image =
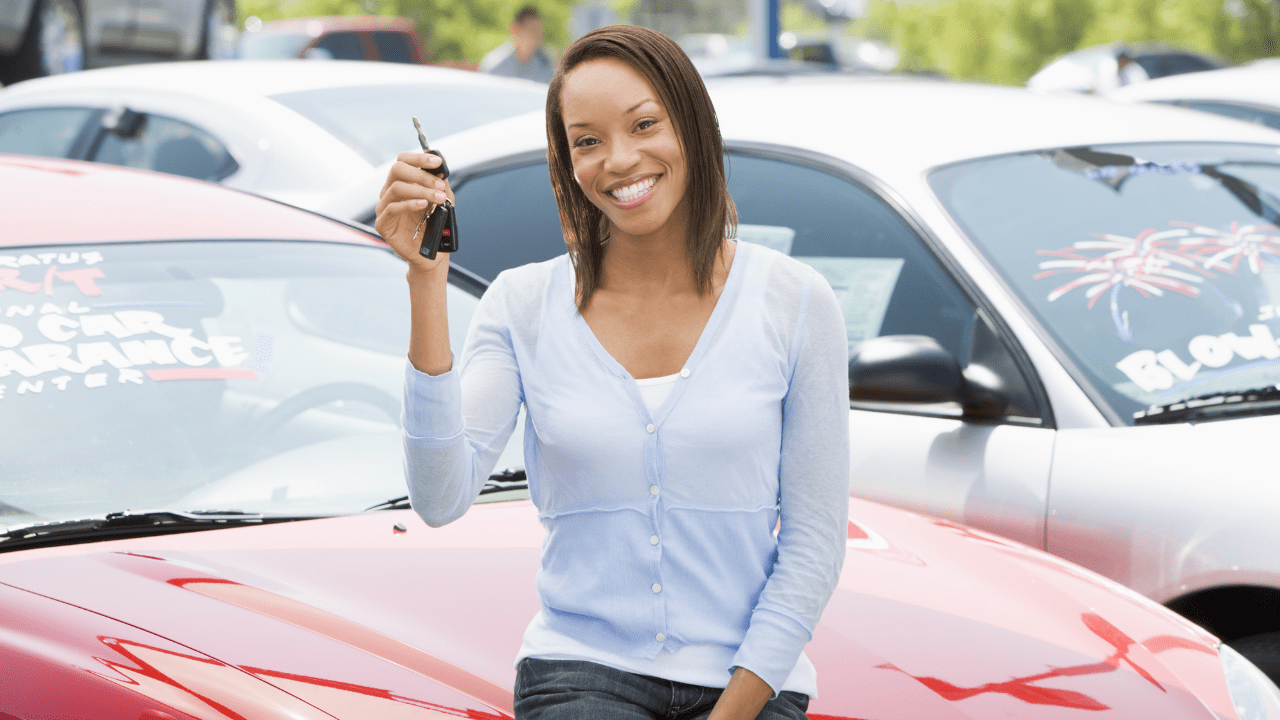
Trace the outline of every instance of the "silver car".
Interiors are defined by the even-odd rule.
[[[234,0],[7,0],[0,0],[0,83],[5,85],[26,79],[124,63],[157,60],[226,59],[234,57],[236,38],[236,8]]]
[[[1280,467],[1268,443],[1280,437],[1280,261],[1280,132],[1204,114],[971,84],[885,78],[794,77],[724,81],[710,85],[727,146],[729,187],[740,214],[739,239],[771,245],[820,269],[843,300],[851,353],[852,494],[983,528],[1074,561],[1174,609],[1230,642],[1277,678],[1280,672]],[[460,235],[458,262],[490,279],[504,268],[565,252],[548,178],[541,113],[456,135],[440,145],[455,175]],[[368,214],[381,180],[360,191]]]

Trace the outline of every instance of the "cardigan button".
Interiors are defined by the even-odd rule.
[[[683,368],[680,372],[680,376],[685,378],[689,377],[690,373],[689,369],[687,368]]]
[[[646,429],[648,433],[654,433],[657,427],[653,424],[651,423],[647,425]]]
[[[666,637],[664,633],[658,633],[656,636],[656,640],[661,643],[665,641]]]

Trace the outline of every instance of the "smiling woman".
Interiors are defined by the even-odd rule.
[[[390,172],[378,205],[377,229],[408,262],[412,317],[405,399],[405,453],[412,507],[432,526],[445,525],[467,512],[524,408],[532,431],[525,436],[525,465],[532,497],[547,533],[537,585],[541,609],[528,625],[518,657],[514,712],[521,720],[640,716],[698,719],[802,718],[816,687],[816,670],[803,651],[835,586],[846,544],[848,455],[847,360],[844,324],[835,295],[818,271],[770,248],[733,241],[737,216],[725,186],[721,137],[709,97],[689,59],[669,38],[644,28],[616,26],[589,33],[568,50],[549,88],[547,129],[551,175],[569,254],[501,273],[480,302],[457,367],[449,342],[444,280],[450,254],[422,257],[414,230],[425,212],[452,195],[447,181],[429,174],[442,160],[422,153],[402,153]]]
[[[574,250],[580,309],[587,306],[598,284],[604,243],[610,234],[609,222],[624,219],[628,226],[617,231],[645,231],[635,223],[670,217],[682,202],[676,221],[689,224],[684,236],[699,293],[705,291],[712,275],[712,265],[725,237],[726,222],[731,236],[738,215],[725,187],[723,150],[714,109],[701,80],[678,71],[680,55],[665,51],[664,43],[624,42],[606,36],[591,44],[576,44],[564,58],[562,66],[578,70],[553,77],[547,104],[548,154],[554,188],[569,246]],[[650,173],[617,178],[617,170],[641,159],[641,154],[650,156]],[[664,189],[656,185],[670,171],[665,178],[665,197],[647,202]],[[647,213],[620,213],[646,203]],[[617,140],[606,144],[608,132],[616,132]]]

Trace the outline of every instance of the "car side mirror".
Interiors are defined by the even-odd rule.
[[[933,338],[919,335],[890,335],[867,340],[856,346],[848,366],[850,400],[856,401],[915,404],[958,403],[967,418],[984,419],[1002,416],[1008,407],[1000,377],[982,365],[973,365],[967,369],[962,369],[956,357]]]

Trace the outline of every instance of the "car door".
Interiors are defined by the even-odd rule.
[[[862,340],[891,335],[924,335],[934,338],[967,368],[980,367],[999,376],[1004,388],[1017,397],[1004,416],[979,421],[964,418],[959,406],[851,402],[851,494],[970,524],[1037,547],[1043,547],[1046,499],[1054,436],[1043,404],[1014,354],[1017,349],[990,312],[944,265],[921,232],[872,180],[853,169],[773,148],[741,148],[730,155],[729,188],[740,215],[739,239],[767,243],[820,270],[842,301],[851,352]]]
[[[967,366],[978,365],[1002,377],[1005,387],[1019,397],[1009,415],[980,422],[962,419],[960,407],[859,403],[851,408],[851,492],[858,496],[972,524],[1037,547],[1043,547],[1046,498],[1054,435],[1042,397],[1035,390],[1001,325],[946,269],[910,220],[854,169],[777,148],[738,146],[728,154],[728,185],[739,214],[738,239],[768,245],[812,265],[826,276],[842,301],[851,348],[862,340],[882,335],[914,334],[932,336]],[[460,213],[460,264],[490,280],[507,267],[544,260],[566,252],[543,153],[534,153],[454,177],[459,208],[499,208],[503,211]]]

